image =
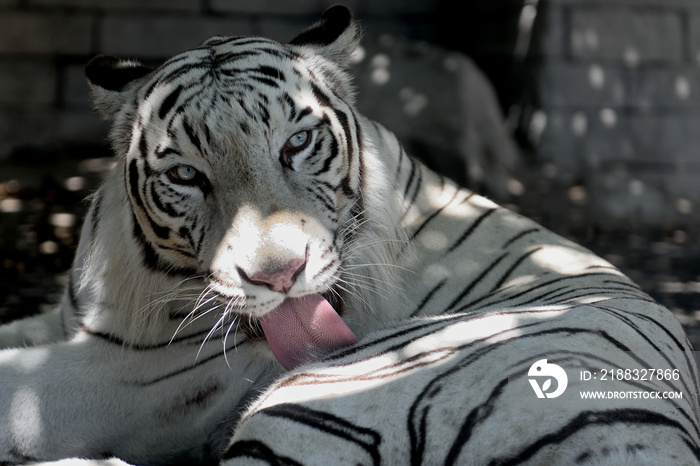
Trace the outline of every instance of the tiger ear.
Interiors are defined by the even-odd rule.
[[[344,67],[349,65],[351,55],[358,46],[360,41],[360,34],[351,12],[345,5],[335,5],[325,11],[318,22],[302,32],[291,41],[290,45],[310,47],[316,49],[317,53]]]
[[[129,85],[151,72],[152,70],[135,61],[123,60],[116,57],[105,55],[98,55],[88,62],[85,69],[85,75],[89,85],[93,103],[102,116],[108,119],[112,119],[116,113],[120,110],[130,94],[128,91]]]

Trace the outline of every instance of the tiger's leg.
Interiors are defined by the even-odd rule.
[[[190,342],[135,348],[118,344],[113,340],[79,332],[72,340],[30,348],[1,350],[0,358],[0,464],[55,460],[72,457],[93,458],[118,457],[135,464],[146,464],[160,461],[165,457],[186,462],[215,461],[224,445],[236,406],[248,390],[265,377],[265,367],[252,368],[240,361],[253,358],[245,344],[230,350],[237,354],[226,363],[220,341],[205,342],[197,358]]]
[[[62,313],[63,305],[58,305],[49,312],[44,313],[13,321],[0,326],[0,348],[10,348],[40,345],[52,342],[63,340],[65,336]]]

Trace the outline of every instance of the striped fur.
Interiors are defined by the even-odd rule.
[[[111,134],[117,165],[93,197],[64,299],[54,313],[0,329],[5,346],[34,345],[0,351],[0,425],[0,462],[47,461],[70,457],[122,459],[133,464],[249,463],[292,464],[696,464],[700,459],[700,438],[697,373],[690,345],[676,320],[615,268],[588,251],[434,173],[408,156],[391,133],[356,112],[345,64],[358,41],[348,10],[335,6],[318,23],[287,46],[262,38],[216,37],[150,71],[136,63],[97,57],[86,69],[98,109],[115,123]],[[283,375],[257,328],[257,319],[289,297],[311,294],[324,293],[361,341]],[[558,399],[537,399],[528,381],[536,362],[544,359],[563,368],[569,376],[568,390]],[[677,369],[678,379],[655,381],[577,379],[582,370],[651,368]],[[681,400],[580,400],[579,390],[683,392]],[[274,290],[260,281],[303,256],[305,265],[283,289]]]

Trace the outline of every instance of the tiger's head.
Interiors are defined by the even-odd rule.
[[[192,50],[176,56],[153,71],[137,62],[99,55],[88,64],[86,73],[96,108],[114,123],[111,138],[131,210],[131,234],[141,250],[145,267],[155,274],[205,277],[207,290],[227,311],[251,317],[269,326],[289,326],[300,331],[307,323],[269,318],[279,309],[293,308],[298,314],[314,313],[306,307],[327,309],[324,297],[341,296],[357,266],[354,250],[362,247],[369,251],[360,261],[377,263],[386,262],[386,234],[383,225],[393,223],[391,208],[384,209],[390,189],[367,189],[368,180],[382,170],[366,156],[373,144],[363,135],[361,120],[354,110],[351,79],[345,69],[359,41],[357,28],[348,9],[339,5],[326,11],[319,22],[286,44],[255,37],[213,37]]]

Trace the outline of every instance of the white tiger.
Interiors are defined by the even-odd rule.
[[[697,369],[687,339],[673,316],[607,262],[530,221],[450,182],[408,157],[390,132],[359,115],[352,106],[352,85],[344,67],[357,43],[357,29],[346,7],[329,8],[318,23],[286,45],[262,38],[215,37],[151,70],[133,62],[98,56],[85,69],[98,110],[115,121],[111,135],[117,164],[92,199],[66,293],[56,312],[11,324],[0,330],[7,349],[0,353],[0,460],[8,464],[76,457],[101,460],[107,464],[183,464],[401,464],[699,464],[700,442]],[[616,399],[583,399],[582,391],[617,392]]]

